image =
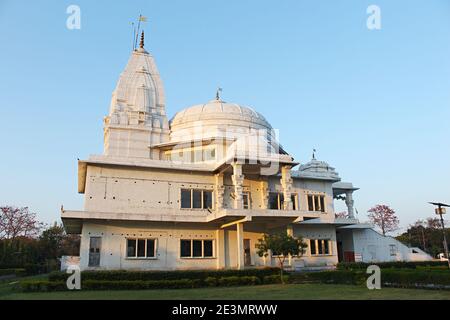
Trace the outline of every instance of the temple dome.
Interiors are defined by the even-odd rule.
[[[327,162],[318,160],[313,157],[313,159],[307,163],[300,166],[297,172],[296,176],[300,176],[304,178],[320,179],[336,181],[340,181],[340,178],[334,167],[331,167]]]
[[[195,131],[203,137],[221,137],[226,136],[232,138],[237,135],[244,134],[248,135],[250,131],[263,130],[267,131],[271,136],[273,130],[271,125],[262,115],[251,108],[234,103],[229,103],[219,99],[215,99],[203,104],[194,105],[176,113],[170,122],[171,132],[171,139],[180,140],[187,134],[192,138],[192,133]]]

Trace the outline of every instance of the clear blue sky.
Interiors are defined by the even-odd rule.
[[[271,1],[42,1],[0,0],[0,115],[1,163],[0,205],[30,206],[46,223],[59,219],[59,207],[82,209],[82,196],[77,194],[77,160],[102,152],[102,118],[107,114],[111,95],[119,75],[126,63],[131,49],[131,21],[141,13],[148,17],[146,47],[155,56],[166,90],[168,115],[172,116],[179,109],[214,98],[216,87],[222,86],[224,100],[251,106],[266,116],[274,127],[280,129],[281,144],[301,162],[309,161],[314,146],[318,151],[318,157],[336,167],[344,181],[351,181],[362,189],[355,194],[355,204],[361,220],[366,220],[366,210],[378,203],[388,204],[396,210],[403,226],[433,214],[433,208],[426,201],[450,201],[450,0],[417,1],[413,0]],[[371,31],[366,28],[366,9],[371,3],[381,7],[382,30]],[[81,7],[81,30],[68,30],[66,9],[72,3]]]

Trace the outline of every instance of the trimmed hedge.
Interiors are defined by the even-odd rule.
[[[60,291],[67,290],[67,287],[65,282],[54,282],[46,280],[28,280],[24,281],[20,281],[20,287],[22,291],[27,292],[41,292],[56,291]]]
[[[209,277],[204,280],[198,279],[159,280],[88,280],[82,281],[81,286],[82,290],[133,290],[156,289],[177,289],[196,288],[208,286],[234,286],[257,285],[263,283],[257,276],[243,276],[241,277],[235,276],[223,277],[219,278]],[[20,282],[20,287],[22,291],[29,292],[54,291],[62,291],[67,290],[66,283],[63,281],[37,280],[28,280]]]
[[[381,275],[381,280],[383,285],[388,286],[407,288],[423,288],[450,289],[450,270],[434,270],[430,271],[418,270],[382,270]]]
[[[13,269],[0,269],[0,276],[8,276],[12,275],[17,277],[21,277],[27,275],[27,273],[25,269],[21,268],[15,268]]]
[[[450,289],[450,270],[433,270],[397,269],[383,269],[381,272],[381,282],[383,286],[409,288],[423,288]],[[362,270],[339,270],[337,271],[328,271],[305,273],[294,273],[289,276],[289,283],[312,283],[335,284],[364,285],[369,275]]]
[[[279,268],[264,268],[260,269],[232,270],[200,270],[178,271],[128,271],[124,270],[110,271],[85,271],[81,272],[81,277],[82,281],[89,280],[120,281],[128,280],[129,281],[144,281],[169,280],[192,279],[197,279],[204,280],[210,277],[216,278],[233,277],[257,277],[262,281],[265,276],[279,274]],[[69,275],[69,274],[62,272],[52,272],[49,276],[49,281],[66,281]]]
[[[375,262],[371,263],[357,262],[342,262],[337,264],[337,269],[340,270],[362,270],[362,269],[366,270],[368,266],[372,265],[376,265],[383,269],[391,268],[402,269],[430,268],[438,268],[447,266],[448,268],[448,263],[445,261],[423,261],[417,262],[397,261],[392,262]]]
[[[272,275],[270,276],[265,276],[263,279],[263,283],[266,284],[279,284],[281,283],[281,279],[280,275]],[[290,280],[290,276],[286,275],[283,275],[283,279],[285,283],[288,283]]]
[[[302,273],[296,273],[290,274],[289,278],[289,282],[298,284],[305,283],[314,283],[337,284],[342,284],[359,285],[365,283],[368,275],[364,274],[366,273],[362,271],[340,270],[342,271],[326,271]]]

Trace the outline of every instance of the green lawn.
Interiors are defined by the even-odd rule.
[[[145,299],[248,299],[252,300],[259,299],[266,299],[270,300],[283,299],[348,299],[352,300],[381,299],[450,299],[450,291],[404,289],[384,288],[380,290],[370,290],[361,286],[314,284],[308,284],[268,285],[239,287],[213,288],[186,289],[166,290],[168,289],[155,290],[106,291],[91,291],[35,293],[24,293],[13,290],[12,280],[0,282],[0,300],[9,299],[116,299],[132,299],[134,300]]]

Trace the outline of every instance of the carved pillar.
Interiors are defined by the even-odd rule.
[[[354,219],[354,199],[353,201],[352,195],[353,191],[350,190],[346,192],[346,195],[345,202],[347,206],[348,216],[349,218]]]
[[[224,201],[223,202],[224,197],[224,193],[225,189],[223,182],[223,174],[216,174],[215,177],[215,209],[219,211],[219,210],[223,209],[223,205]]]
[[[267,209],[268,207],[269,192],[268,183],[267,181],[262,181],[260,182],[261,198],[261,209]]]
[[[234,209],[243,209],[243,195],[242,197],[243,190],[243,186],[244,176],[242,173],[242,164],[241,164],[234,162],[232,165],[233,169],[232,182],[233,180],[234,190]]]
[[[282,186],[284,199],[284,210],[293,210],[293,206],[291,197],[291,193],[293,182],[293,180],[291,176],[291,166],[284,165],[283,167],[282,165],[281,172],[282,176],[280,181]]]

